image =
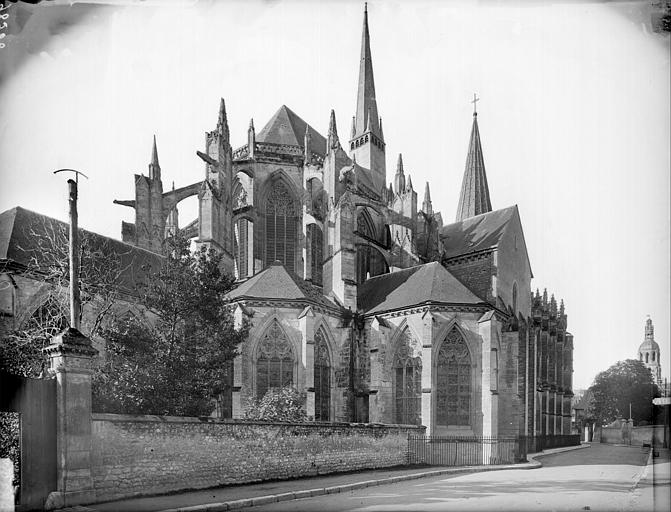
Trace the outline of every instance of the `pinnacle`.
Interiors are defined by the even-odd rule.
[[[404,173],[403,164],[402,154],[400,153],[399,152],[397,163],[397,171],[396,169],[397,174],[402,174]]]
[[[431,202],[430,191],[429,183],[428,181],[426,182],[425,191],[424,202]]]
[[[335,113],[333,109],[332,109],[330,113],[329,125],[328,132],[328,136],[333,136],[337,139],[337,129]]]
[[[253,118],[251,118],[250,120],[249,129],[247,130],[254,130],[254,125]]]
[[[412,191],[413,189],[411,177],[408,173],[407,182],[407,191]]]
[[[224,125],[227,121],[227,115],[225,106],[225,102],[223,98],[221,98],[220,101],[220,105],[218,121],[218,125]]]

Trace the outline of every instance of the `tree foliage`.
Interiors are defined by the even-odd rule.
[[[26,318],[17,317],[20,323],[10,330],[1,332],[0,353],[0,370],[28,377],[37,377],[43,373],[46,363],[42,349],[51,342],[51,338],[68,326],[70,317],[69,290],[68,225],[51,219],[40,219],[23,227],[25,240],[30,240],[31,247],[18,247],[26,256],[26,268],[23,275],[36,281],[38,292],[41,298],[40,305]],[[86,319],[80,315],[82,332],[91,338],[98,337],[121,294],[120,284],[124,269],[123,256],[110,240],[82,230],[80,234],[80,294],[82,307],[80,313],[87,312]]]
[[[594,396],[585,417],[592,419],[598,424],[607,424],[618,418],[629,418],[629,408],[631,403],[631,416],[636,424],[643,421],[650,422],[653,418],[653,408],[652,399],[659,396],[659,391],[653,381],[651,373],[642,362],[634,359],[628,359],[616,363],[606,370],[597,375],[590,390]]]
[[[259,400],[254,398],[249,399],[246,405],[245,415],[245,419],[266,421],[285,422],[303,422],[308,420],[304,409],[305,401],[305,397],[293,387],[284,387],[282,388],[272,388],[267,391],[263,398]]]
[[[210,415],[216,399],[223,391],[230,362],[235,355],[238,345],[246,338],[248,327],[244,325],[237,329],[225,295],[233,286],[233,278],[220,270],[221,255],[212,250],[200,249],[194,253],[190,253],[188,240],[178,237],[167,240],[170,252],[157,272],[147,271],[147,280],[140,286],[142,311],[136,315],[130,314],[112,323],[102,334],[107,341],[106,358],[94,374],[94,409],[103,412],[184,415]]]

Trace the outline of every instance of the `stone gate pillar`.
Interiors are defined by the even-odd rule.
[[[56,419],[57,489],[48,496],[45,508],[50,509],[73,506],[93,502],[95,498],[91,470],[92,428],[91,414],[92,410],[92,392],[91,388],[92,360],[98,352],[92,345],[90,339],[75,329],[69,328],[52,339],[52,343],[43,350],[50,360],[49,372],[56,376]]]

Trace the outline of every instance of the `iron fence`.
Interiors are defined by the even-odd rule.
[[[408,435],[408,463],[447,466],[469,466],[510,464],[525,461],[527,444],[524,438],[512,438],[473,436],[465,437],[423,436]]]
[[[581,438],[580,434],[572,434],[570,435],[541,435],[524,437],[526,440],[526,447],[527,453],[531,453],[540,452],[546,449],[574,446],[579,446]]]

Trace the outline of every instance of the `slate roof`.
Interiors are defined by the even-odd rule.
[[[285,105],[282,105],[256,136],[256,142],[298,146],[303,147],[306,128],[308,125],[311,138],[310,147],[313,152],[324,156],[326,152],[326,139],[312,127]]]
[[[26,272],[45,273],[54,260],[54,253],[67,257],[68,223],[19,207],[15,207],[0,214],[0,271],[11,270],[18,272]],[[122,270],[118,284],[125,293],[134,293],[136,285],[145,273],[142,267],[146,265],[156,268],[161,264],[162,256],[151,252],[99,234],[80,229],[80,241],[90,244],[91,251],[99,251],[102,255],[119,256]],[[63,247],[54,247],[52,240],[60,241]],[[48,251],[44,251],[45,243]]]
[[[280,302],[295,301],[304,301],[331,309],[340,308],[337,304],[323,295],[322,289],[302,279],[295,274],[287,270],[280,262],[276,261],[262,271],[242,283],[228,294],[227,298],[232,301],[249,299],[276,300]]]
[[[457,222],[443,226],[440,231],[440,237],[445,250],[445,257],[449,258],[476,252],[492,248],[498,245],[505,231],[507,225],[517,210],[517,205],[486,213]]]
[[[457,304],[479,304],[491,306],[475,295],[438,262],[433,262],[374,277],[369,279],[359,287],[358,296],[358,307],[366,314],[375,314],[388,311],[403,309],[426,303]]]

